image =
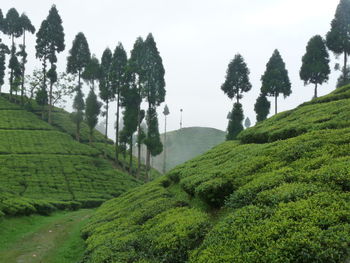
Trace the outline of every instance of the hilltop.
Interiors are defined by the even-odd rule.
[[[303,104],[293,110],[281,113],[241,133],[237,141],[224,142],[206,153],[173,169],[164,177],[134,189],[113,200],[106,202],[97,212],[83,231],[87,246],[84,262],[174,262],[220,262],[265,263],[276,262],[347,262],[350,256],[348,244],[350,243],[350,148],[350,86],[345,86],[328,95]]]
[[[2,94],[0,98],[0,183],[1,187],[0,194],[0,215],[25,215],[37,212],[42,213],[49,213],[54,210],[66,208],[73,209],[80,207],[94,207],[109,199],[117,196],[141,183],[120,168],[116,170],[116,165],[106,157],[104,148],[113,147],[110,140],[106,140],[103,135],[96,131],[94,138],[95,144],[91,145],[87,144],[88,140],[88,129],[86,124],[82,124],[82,142],[80,143],[73,139],[75,127],[68,113],[61,109],[55,108],[53,114],[53,121],[52,126],[40,119],[41,109],[33,102],[29,111],[6,99],[7,95]]]
[[[166,167],[166,171],[168,171],[176,166],[185,162],[195,157],[204,153],[213,147],[223,142],[224,142],[226,133],[220,130],[212,128],[200,127],[190,127],[172,131],[167,133],[166,146],[167,156]],[[164,151],[161,154],[155,157],[152,157],[152,166],[158,170],[163,172]],[[161,140],[164,145],[164,134],[161,134]]]

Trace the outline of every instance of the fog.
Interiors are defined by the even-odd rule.
[[[245,115],[255,122],[254,104],[261,87],[260,78],[274,49],[278,48],[286,64],[292,84],[292,95],[286,99],[279,97],[279,111],[290,109],[313,97],[313,86],[304,86],[299,77],[299,70],[307,42],[314,35],[319,34],[324,36],[330,28],[330,23],[334,15],[338,0],[253,0],[247,1],[225,0],[214,1],[192,0],[180,0],[174,1],[150,0],[146,1],[136,0],[121,1],[117,0],[84,1],[78,0],[60,0],[55,3],[63,20],[66,48],[58,57],[58,71],[64,71],[66,66],[66,57],[76,34],[81,31],[85,34],[89,43],[91,52],[100,58],[104,49],[109,46],[113,51],[118,42],[122,42],[126,50],[131,51],[134,42],[138,36],[146,37],[149,32],[153,34],[163,61],[166,72],[166,101],[159,108],[160,128],[162,132],[164,119],[161,113],[165,104],[169,105],[168,130],[178,129],[180,124],[180,109],[183,109],[183,127],[195,126],[210,127],[225,130],[227,126],[227,114],[231,109],[233,104],[220,89],[225,77],[227,65],[237,52],[242,54],[251,72],[250,78],[253,85],[252,91],[244,95],[242,102]],[[37,29],[46,17],[51,6],[55,2],[42,0],[29,1],[25,0],[3,0],[1,6],[4,16],[9,8],[14,7],[20,12],[25,12]],[[28,35],[28,55],[27,73],[42,65],[35,57],[35,36]],[[336,79],[340,73],[333,70],[329,82],[319,88],[319,95],[327,94],[335,88]],[[111,104],[109,136],[113,138],[113,124],[115,120],[115,103]],[[71,101],[67,101],[66,109],[71,111]],[[8,91],[8,75],[3,90]],[[6,43],[11,43],[6,36],[2,36]],[[333,69],[336,62],[333,58],[331,66]],[[87,93],[88,87],[83,90]]]

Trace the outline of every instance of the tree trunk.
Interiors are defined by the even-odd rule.
[[[275,114],[277,114],[277,101],[278,95],[279,94],[275,93]]]
[[[90,129],[89,138],[89,143],[92,144],[93,140],[93,129]]]
[[[23,51],[22,68],[22,73],[21,90],[21,104],[23,107],[24,103],[24,86],[25,70],[25,60],[24,56],[25,50],[25,30],[23,30]]]
[[[77,126],[76,129],[77,127],[76,134],[76,138],[79,143],[80,141],[80,122],[77,122]]]
[[[138,162],[137,173],[136,178],[140,179],[141,163],[141,144],[139,140],[140,140],[141,132],[141,108],[140,110],[141,105],[139,103],[138,108],[138,134],[137,136],[138,140],[137,144],[138,150]],[[139,97],[140,95],[140,87],[139,89]]]
[[[12,101],[13,81],[13,69],[11,69],[10,74],[10,101]],[[16,55],[12,53],[14,49],[14,36],[12,33],[12,43],[11,52],[11,56],[15,56]]]
[[[165,114],[165,121],[164,136],[164,149],[163,147],[164,152],[163,167],[163,172],[165,175],[166,169],[166,133],[167,121],[167,117]]]
[[[147,182],[150,181],[150,164],[151,154],[149,149],[147,147],[146,160],[146,180]]]
[[[50,83],[49,98],[49,104],[48,119],[48,123],[51,124],[51,120],[52,104],[52,97],[53,83],[51,77],[50,79]],[[51,70],[53,66],[53,65],[51,62]]]
[[[317,83],[315,83],[314,96],[314,98],[317,98],[318,94],[317,96]]]
[[[43,63],[43,89],[44,87],[46,91],[46,58],[45,56]]]
[[[129,164],[129,172],[132,176],[132,169],[133,165],[132,164],[133,144],[133,138],[131,134],[130,141],[130,149]]]
[[[117,105],[116,122],[116,138],[115,155],[115,160],[118,165],[119,146],[119,112],[120,92],[118,87],[117,98]]]
[[[344,62],[343,71],[344,81],[346,79],[347,71],[347,53],[345,50],[344,55]]]
[[[109,101],[107,98],[106,105],[106,120],[105,133],[105,137],[107,140],[108,128],[108,117],[109,105]]]

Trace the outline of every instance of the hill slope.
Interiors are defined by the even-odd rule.
[[[262,123],[241,133],[239,141],[226,142],[216,147],[205,154],[177,167],[168,173],[166,177],[132,190],[118,198],[106,202],[98,211],[84,230],[87,246],[85,262],[204,262],[244,262],[248,263],[275,262],[346,262],[350,257],[350,121],[350,86],[338,90],[327,96],[314,100],[286,113],[281,113]]]
[[[198,127],[189,127],[167,133],[167,141],[166,146],[167,156],[166,167],[166,171],[168,171],[176,166],[185,162],[195,157],[204,153],[213,147],[221,143],[225,140],[226,133],[217,129],[212,128]],[[152,166],[163,172],[164,152],[159,155],[152,158]],[[162,134],[161,137],[162,142],[164,143],[164,134]]]
[[[86,207],[98,205],[103,201],[119,195],[129,189],[139,184],[134,178],[114,168],[111,162],[101,157],[101,151],[90,146],[76,141],[68,134],[64,132],[71,122],[57,121],[57,116],[62,116],[68,119],[63,111],[57,109],[54,114],[54,127],[41,120],[37,115],[27,111],[0,96],[0,186],[7,191],[0,191],[0,213],[11,214],[27,214],[38,211],[51,210],[55,208],[77,206],[81,205]],[[96,133],[96,140],[101,141],[106,141],[101,134]],[[69,123],[63,125],[57,130],[58,123]],[[88,135],[83,133],[83,138]]]

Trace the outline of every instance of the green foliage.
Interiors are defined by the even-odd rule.
[[[20,215],[36,213],[48,214],[57,209],[76,209],[80,207],[96,207],[106,200],[119,195],[127,189],[137,186],[139,182],[119,170],[115,170],[109,161],[99,157],[102,151],[73,140],[71,136],[57,130],[46,122],[42,121],[34,114],[26,111],[0,97],[0,184],[6,191],[0,190],[0,214],[15,215]],[[64,131],[70,127],[75,127],[69,119],[69,114],[54,107],[53,116],[54,123]],[[84,136],[88,136],[88,127],[84,123]],[[57,120],[57,116],[64,117]],[[37,105],[33,104],[35,110]],[[103,138],[101,133],[99,138]]]
[[[178,262],[284,262],[345,262],[349,256],[348,246],[350,233],[350,181],[349,176],[350,128],[347,124],[347,104],[349,104],[349,87],[343,87],[328,95],[304,104],[296,109],[276,116],[242,132],[241,141],[228,141],[170,171],[165,177],[136,189],[108,202],[98,210],[92,221],[84,231],[87,241],[88,249],[85,262]],[[264,144],[244,144],[248,135]],[[310,121],[311,116],[320,121]],[[300,125],[302,130],[295,130]],[[304,124],[303,118],[308,119]]]
[[[0,94],[1,92],[1,88],[4,83],[5,71],[6,67],[5,66],[6,58],[6,54],[10,54],[10,51],[6,45],[2,43],[1,38],[0,41]]]
[[[245,143],[264,143],[294,137],[307,132],[315,130],[334,129],[349,127],[350,123],[346,116],[348,111],[350,110],[348,100],[341,98],[346,98],[350,95],[349,91],[349,87],[345,87],[340,90],[335,91],[329,95],[315,99],[298,107],[294,110],[280,113],[265,121],[257,124],[254,128],[246,129],[240,134],[238,138]]]
[[[160,139],[159,129],[158,122],[157,113],[155,109],[153,108],[149,108],[147,112],[147,121],[148,125],[147,136],[144,142],[153,157],[154,156],[159,155],[163,150],[163,145]]]
[[[80,85],[79,88],[78,87],[77,92],[73,102],[73,109],[75,110],[72,114],[72,119],[73,121],[76,125],[76,138],[79,142],[80,138],[80,125],[84,118],[85,103],[83,98],[84,96],[84,95],[81,90]]]
[[[270,111],[270,103],[267,99],[265,95],[261,93],[257,99],[257,100],[254,106],[254,109],[256,113],[256,116],[257,122],[260,122],[266,119]]]
[[[191,262],[308,262],[343,262],[348,256],[348,249],[346,245],[350,231],[349,218],[349,193],[320,193],[305,199],[280,205],[274,210],[266,207],[247,206],[234,212],[219,223],[208,236],[200,249],[193,253]]]
[[[243,58],[240,54],[236,54],[233,60],[229,63],[227,71],[226,76],[225,82],[222,84],[221,89],[227,94],[230,99],[237,98],[237,103],[239,103],[239,99],[243,98],[242,93],[244,92],[248,92],[252,86],[249,80],[249,76],[250,72]]]
[[[88,65],[90,61],[91,56],[89,46],[84,34],[80,31],[75,37],[73,41],[72,47],[69,52],[69,56],[67,58],[67,73],[76,74],[78,74],[78,87],[81,88],[80,77],[84,70]]]
[[[114,92],[111,85],[111,74],[110,76],[111,70],[111,66],[113,58],[112,51],[108,48],[106,48],[103,53],[102,55],[101,62],[101,67],[100,82],[99,86],[100,92],[100,96],[103,101],[107,102],[114,98]]]
[[[93,216],[91,221],[83,230],[83,234],[87,239],[87,252],[84,262],[105,262],[117,260],[121,262],[185,262],[188,257],[188,251],[197,246],[209,229],[208,216],[196,209],[188,207],[181,207],[181,204],[174,199],[169,191],[163,187],[163,178],[151,183],[142,188],[138,188],[125,194],[120,200],[107,202],[101,207],[101,210]]]
[[[86,122],[90,129],[90,142],[92,141],[93,131],[98,121],[98,117],[100,113],[100,109],[102,105],[97,99],[97,97],[92,88],[86,100],[86,108],[85,110]]]
[[[233,107],[232,111],[230,115],[230,118],[227,130],[228,130],[228,133],[226,137],[227,140],[232,140],[236,139],[237,135],[244,129],[243,126],[243,120],[244,118],[242,106],[240,103],[235,103]]]
[[[261,78],[262,82],[261,93],[266,95],[275,97],[275,113],[277,113],[277,98],[281,93],[285,98],[291,94],[291,84],[288,76],[288,72],[285,67],[285,64],[278,50],[276,49],[273,54],[266,66],[266,70],[264,74]]]
[[[350,4],[348,0],[340,0],[339,4],[336,11],[335,16],[331,23],[331,30],[327,33],[326,40],[328,48],[336,54],[339,55],[343,53],[347,56],[350,52],[350,41],[348,36],[350,32],[349,26],[350,24],[350,14],[349,16],[350,8]],[[346,68],[346,65],[343,66]]]
[[[147,100],[150,105],[155,106],[159,106],[165,99],[165,82],[164,78],[165,72],[163,65],[162,59],[157,48],[155,41],[151,32],[147,37],[143,44],[144,46],[142,51],[144,52],[142,66],[143,72],[141,76],[147,84],[144,88],[143,93]]]
[[[21,129],[30,130],[52,130],[52,127],[46,123],[39,120],[35,115],[28,112],[12,109],[14,110],[0,110],[0,127],[1,129],[18,130],[23,130]]]
[[[99,60],[93,55],[87,66],[82,74],[82,78],[92,84],[92,89],[94,89],[94,85],[95,81],[99,80],[100,78],[101,73]]]
[[[19,14],[15,8],[10,8],[12,9],[9,9],[6,15],[4,22],[4,33],[12,37],[19,37],[22,35],[22,31],[20,18]]]
[[[315,35],[317,36],[312,37],[308,43],[306,49],[306,53],[302,59],[303,64],[300,70],[300,77],[304,82],[305,86],[310,83],[315,84],[315,93],[314,97],[317,98],[317,84],[323,85],[322,84],[328,81],[330,72],[329,61],[329,55],[326,47],[324,41],[320,35]]]

